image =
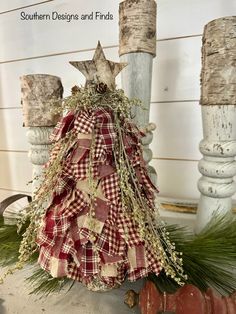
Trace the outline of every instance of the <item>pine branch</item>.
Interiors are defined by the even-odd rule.
[[[183,252],[183,260],[184,270],[188,277],[187,283],[193,284],[203,291],[210,287],[216,290],[223,295],[227,295],[233,293],[236,289],[236,216],[230,213],[229,214],[223,215],[216,214],[200,234],[196,235],[186,228],[172,225],[173,226],[167,226],[171,240],[175,243],[177,250]],[[150,280],[154,281],[158,288],[162,291],[173,292],[178,287],[171,278],[169,278],[162,272],[160,276],[150,275]]]
[[[2,216],[0,216],[0,253],[1,251],[0,258],[0,266],[2,267],[9,266],[14,264],[18,261],[20,244],[22,239],[22,235],[25,231],[27,228],[30,222],[26,222],[23,226],[20,233],[18,233],[16,225],[4,225],[4,220]],[[38,257],[38,254],[34,254],[30,260],[30,264],[36,261]]]
[[[26,278],[27,284],[28,282],[33,289],[30,293],[31,294],[41,295],[41,297],[47,297],[51,294],[53,293],[60,292],[63,288],[67,287],[68,291],[71,289],[74,284],[74,281],[70,279],[65,277],[61,278],[54,278],[48,273],[44,270],[38,266],[37,266],[30,277]]]
[[[14,225],[4,225],[4,222],[3,217],[0,217],[0,253],[1,251],[0,258],[0,266],[5,267],[3,266],[8,266],[18,261],[18,252],[22,236],[17,234],[17,227]]]

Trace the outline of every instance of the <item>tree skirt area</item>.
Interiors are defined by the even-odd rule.
[[[93,314],[97,313],[108,314],[121,314],[140,313],[140,312],[137,306],[133,309],[129,309],[124,303],[124,296],[126,291],[132,289],[138,292],[144,284],[142,280],[134,283],[126,282],[119,288],[106,292],[94,292],[88,291],[86,287],[79,283],[75,283],[69,292],[65,289],[46,298],[41,298],[35,295],[29,295],[30,287],[25,283],[25,279],[31,274],[31,267],[26,267],[26,268],[11,275],[6,278],[4,284],[0,285],[0,314],[39,314],[43,313],[50,314],[79,314]],[[1,269],[1,273],[3,273],[4,269]]]
[[[108,314],[132,314],[140,313],[138,306],[130,310],[127,305],[124,304],[124,296],[127,291],[131,289],[137,292],[139,292],[143,286],[143,279],[133,283],[127,282],[123,283],[120,288],[111,290],[107,292],[91,292],[86,287],[79,283],[74,284],[69,292],[66,288],[59,293],[55,293],[45,298],[41,298],[37,295],[29,295],[30,291],[34,290],[24,280],[32,274],[32,266],[26,266],[23,270],[17,271],[12,275],[7,276],[3,284],[0,284],[0,314],[67,314],[93,314],[97,313]],[[179,213],[175,213],[164,210],[160,210],[160,213],[163,220],[170,224],[177,224],[193,228],[194,223],[196,216],[191,214]],[[0,269],[0,276],[4,274],[6,269]]]

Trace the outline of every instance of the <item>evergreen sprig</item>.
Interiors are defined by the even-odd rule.
[[[29,224],[28,222],[24,224],[20,233],[18,232],[17,227],[16,225],[4,225],[4,220],[2,216],[0,216],[0,266],[3,267],[12,265],[18,261],[19,251],[20,244],[22,239],[22,235],[25,231],[27,228]]]
[[[216,213],[206,226],[198,235],[194,235],[194,233],[187,228],[180,227],[177,225],[171,225],[166,227],[169,233],[170,239],[175,242],[176,249],[182,252],[183,263],[184,271],[188,278],[185,282],[193,284],[203,291],[210,287],[216,290],[222,295],[228,295],[236,291],[236,215],[230,213],[222,215]],[[172,292],[179,287],[175,282],[166,276],[163,271],[160,276],[150,275],[149,278],[154,281],[157,286],[161,291]]]
[[[32,274],[32,275],[27,278],[26,277],[26,282],[32,287],[32,291],[29,293],[32,294],[40,295],[43,297],[48,297],[50,294],[59,292],[66,287],[68,292],[72,287],[74,283],[75,282],[71,279],[65,277],[61,278],[54,278],[48,273],[38,266],[35,266],[35,268]]]

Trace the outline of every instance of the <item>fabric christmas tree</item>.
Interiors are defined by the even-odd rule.
[[[115,90],[115,77],[126,64],[115,63],[106,59],[99,42],[92,61],[70,62],[86,76],[85,88],[72,87],[72,95],[65,100],[63,108],[68,112],[57,125],[51,137],[54,144],[45,173],[44,182],[36,194],[33,206],[35,213],[30,225],[24,237],[21,252],[21,260],[28,255],[34,241],[38,244],[33,250],[39,251],[39,265],[54,277],[67,277],[84,283],[91,290],[104,290],[118,286],[127,278],[132,281],[145,277],[151,272],[158,276],[162,269],[179,283],[184,278],[181,259],[174,246],[169,240],[165,227],[159,216],[155,203],[155,194],[157,190],[148,176],[147,167],[143,158],[140,140],[145,134],[131,121],[130,110],[135,103],[127,98],[121,90]],[[45,201],[50,195],[50,200],[45,210]]]
[[[71,63],[87,77],[85,87],[73,86],[72,95],[66,98],[59,110],[54,99],[51,110],[63,112],[64,116],[55,128],[51,138],[53,144],[49,161],[45,166],[42,184],[36,192],[31,203],[21,211],[21,218],[17,226],[7,226],[0,218],[0,265],[7,266],[14,264],[0,279],[0,285],[6,276],[21,268],[26,264],[38,261],[41,268],[37,267],[28,279],[34,289],[31,293],[38,293],[45,296],[62,288],[76,280],[85,284],[89,289],[102,291],[119,286],[126,278],[132,281],[148,276],[162,292],[174,292],[180,285],[187,283],[194,284],[204,292],[210,286],[223,295],[233,293],[236,289],[236,216],[230,213],[223,215],[216,214],[205,228],[197,235],[191,230],[175,225],[165,225],[161,220],[158,213],[159,206],[155,200],[156,187],[152,183],[147,172],[147,168],[142,155],[141,138],[145,135],[131,120],[131,107],[141,104],[137,101],[128,99],[122,90],[115,89],[115,77],[125,65],[107,60],[99,43],[92,60]]]

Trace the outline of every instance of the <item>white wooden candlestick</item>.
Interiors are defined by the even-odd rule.
[[[120,9],[119,7],[120,17],[120,47],[119,52],[121,61],[129,64],[121,73],[122,81],[122,87],[129,98],[137,98],[141,100],[145,108],[145,111],[141,108],[134,108],[132,113],[134,117],[134,121],[142,128],[146,131],[146,136],[143,140],[144,159],[148,163],[152,158],[152,152],[149,146],[153,137],[152,132],[155,128],[155,124],[149,124],[150,105],[151,91],[152,71],[153,58],[156,53],[156,2],[153,0],[141,0],[137,1],[127,0],[120,3]],[[156,173],[154,168],[149,166],[149,172],[154,182],[156,182]]]
[[[38,188],[42,182],[41,179],[41,175],[43,168],[44,164],[48,161],[49,157],[49,152],[51,144],[50,143],[50,136],[52,132],[53,128],[54,127],[30,127],[27,132],[27,137],[30,144],[29,156],[30,160],[33,165],[33,171],[32,175],[33,179],[32,186],[32,191],[35,192]]]
[[[198,206],[197,216],[196,231],[199,232],[205,226],[212,216],[215,211],[224,212],[231,210],[232,206],[232,196],[236,190],[236,185],[233,179],[236,173],[236,164],[235,160],[236,152],[236,67],[235,63],[236,53],[236,40],[235,33],[236,17],[228,17],[215,20],[207,24],[204,30],[202,54],[201,93],[202,116],[203,126],[203,139],[200,144],[200,150],[203,155],[203,159],[199,163],[199,170],[202,175],[198,183],[198,187],[201,194]]]
[[[62,97],[63,89],[60,78],[51,75],[43,74],[36,74],[32,75],[26,75],[21,77],[21,82],[22,100],[24,120],[24,126],[29,127],[27,134],[28,140],[31,145],[30,147],[29,156],[33,166],[33,178],[32,191],[34,194],[41,182],[41,176],[44,164],[48,161],[49,155],[50,142],[49,138],[54,126],[55,126],[58,121],[60,116],[54,113],[50,109],[54,103],[59,103]]]

